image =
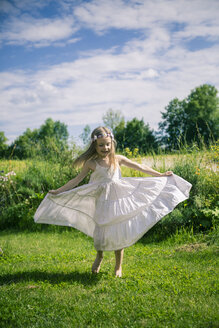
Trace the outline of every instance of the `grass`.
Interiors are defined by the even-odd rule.
[[[47,190],[57,187],[72,177],[72,168],[37,160],[15,161],[0,161],[1,169],[6,172],[14,170],[18,176],[12,177],[8,184],[2,183],[1,205],[5,206],[1,216],[0,224],[4,223],[8,230],[0,231],[0,264],[0,328],[45,328],[100,327],[120,328],[158,327],[177,328],[219,328],[218,303],[218,229],[218,203],[216,197],[218,189],[218,153],[212,152],[198,152],[169,155],[156,155],[133,159],[163,171],[171,169],[177,174],[185,178],[193,184],[190,198],[182,204],[153,228],[136,244],[125,250],[122,279],[113,276],[114,260],[114,252],[106,252],[100,274],[91,275],[91,266],[96,254],[92,239],[73,229],[39,225],[33,224],[33,213]],[[147,176],[142,173],[122,166],[122,176]],[[24,229],[29,229],[29,231],[10,230],[13,225]],[[34,231],[39,227],[43,231]],[[196,233],[194,235],[191,225]]]
[[[182,231],[161,243],[148,242],[147,237],[142,238],[139,242],[125,250],[122,278],[115,278],[113,274],[114,260],[114,252],[105,252],[104,261],[99,275],[91,275],[91,266],[95,256],[92,239],[73,229],[64,229],[58,232],[22,232],[10,230],[0,232],[0,246],[4,252],[0,259],[0,327],[15,328],[56,327],[60,328],[85,327],[123,327],[148,327],[215,328],[219,326],[217,289],[218,285],[218,260],[217,253],[218,249],[216,243],[208,243],[202,238]]]

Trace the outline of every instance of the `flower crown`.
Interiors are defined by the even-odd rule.
[[[99,138],[104,138],[111,137],[112,139],[113,140],[114,140],[114,136],[112,132],[108,133],[100,134],[98,136],[96,135],[95,134],[93,138],[91,138],[92,143],[93,142],[95,141]]]

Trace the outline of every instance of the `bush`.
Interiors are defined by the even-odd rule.
[[[33,218],[35,212],[40,203],[50,189],[55,189],[62,185],[77,175],[77,171],[70,166],[63,166],[60,164],[52,164],[48,162],[37,161],[35,160],[31,162],[24,161],[27,166],[25,170],[17,174],[13,171],[8,172],[1,175],[0,186],[0,225],[2,229],[8,228],[33,229],[38,229],[36,224],[34,223]],[[16,168],[16,166],[20,161],[12,161],[10,165]]]
[[[219,187],[219,176],[218,172],[213,170],[209,167],[209,169],[204,162],[203,157],[199,157],[194,153],[192,157],[185,156],[183,160],[176,160],[174,165],[172,168],[173,172],[191,183],[192,187],[189,199],[178,205],[176,209],[164,218],[156,225],[154,227],[150,233],[160,234],[161,239],[170,234],[174,233],[181,228],[193,227],[194,232],[203,232],[211,230],[218,226],[219,214],[218,185]]]
[[[10,161],[0,162],[4,171],[0,177],[0,225],[2,229],[10,228],[14,227],[22,229],[53,229],[45,225],[36,225],[33,220],[34,213],[42,200],[50,189],[55,189],[64,184],[79,173],[71,166],[72,158],[63,156],[61,163],[56,162],[35,160],[29,161]],[[215,163],[215,148],[213,147],[210,151],[203,153],[196,151],[191,154],[176,155],[174,162],[168,169],[172,169],[174,173],[189,181],[192,185],[192,187],[189,199],[178,205],[176,209],[164,218],[150,230],[147,234],[153,234],[162,239],[174,233],[181,228],[186,228],[193,227],[194,232],[203,232],[211,230],[218,226],[219,210],[218,196],[219,175],[217,170],[213,170],[210,165]],[[142,173],[128,168],[122,168],[124,176],[144,176]],[[136,156],[135,161],[142,162],[136,150]],[[81,183],[88,183],[89,175]],[[166,171],[165,165],[163,165],[161,171]]]

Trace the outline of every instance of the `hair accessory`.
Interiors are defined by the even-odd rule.
[[[98,137],[99,138],[104,138],[109,137],[113,138],[111,139],[114,140],[114,136],[112,132],[110,133],[100,134],[97,136],[98,135],[94,135],[93,139],[92,137],[91,140],[92,142],[96,141]]]

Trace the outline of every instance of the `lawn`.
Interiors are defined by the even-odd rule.
[[[146,237],[142,238],[139,242],[125,250],[123,270],[123,278],[117,278],[113,276],[114,258],[113,252],[106,252],[100,274],[96,275],[91,274],[91,266],[95,256],[92,239],[73,229],[60,229],[60,231],[31,232],[8,230],[0,232],[0,246],[3,252],[0,256],[0,327],[11,328],[55,327],[59,328],[86,327],[123,327],[157,327],[208,328],[219,327],[218,306],[218,248],[215,243],[208,243],[197,237],[186,238],[170,238],[163,242],[157,243],[152,242]]]

